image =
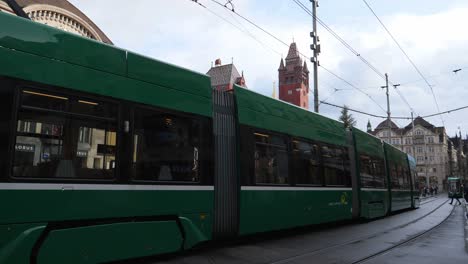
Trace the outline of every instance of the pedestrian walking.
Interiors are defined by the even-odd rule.
[[[438,191],[438,186],[436,184],[434,191],[435,189],[435,195],[437,195]]]
[[[451,200],[450,204],[452,204],[454,199],[456,199],[458,202],[460,206],[461,204],[461,203],[459,199],[460,197],[460,193],[457,189],[457,192],[453,192],[452,189],[449,193],[449,197],[451,197]],[[464,189],[463,185],[459,186],[461,187],[460,190],[464,190]]]
[[[468,202],[468,184],[465,183],[464,190],[464,197],[467,204]]]

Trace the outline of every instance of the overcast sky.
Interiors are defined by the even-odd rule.
[[[117,46],[203,73],[207,72],[215,59],[220,58],[224,64],[233,61],[239,71],[244,71],[248,88],[271,97],[274,82],[278,83],[278,68],[281,57],[287,55],[288,48],[282,44],[210,0],[197,0],[207,7],[202,7],[189,0],[140,0],[134,1],[112,0],[70,0],[99,26]],[[468,36],[467,32],[468,18],[468,0],[367,0],[384,23],[432,86],[441,111],[448,110],[468,105]],[[337,33],[359,53],[382,73],[388,73],[391,83],[401,83],[400,91],[418,115],[424,116],[438,112],[430,89],[361,0],[322,0],[318,9],[318,17]],[[322,48],[320,64],[362,89],[367,95],[360,92],[323,70],[319,70],[319,96],[322,100],[379,115],[387,115],[381,108],[386,109],[386,99],[384,91],[380,88],[385,82],[319,25],[319,32]],[[291,0],[232,0],[236,12],[250,19],[285,42],[290,43],[294,39],[301,53],[311,56],[310,45],[311,18]],[[468,109],[443,115],[448,135],[453,137],[460,126],[463,136],[468,132]],[[390,94],[392,116],[410,116],[410,110],[392,87]],[[354,113],[358,128],[365,130],[368,119],[374,127],[383,120]],[[340,114],[340,109],[321,104],[320,113],[336,120]],[[426,119],[438,127],[443,125],[439,116]],[[400,126],[405,126],[410,122],[405,120],[393,120]],[[313,93],[311,88],[309,108],[313,109]],[[308,0],[301,0],[309,9],[311,5]],[[451,71],[462,68],[456,75]]]

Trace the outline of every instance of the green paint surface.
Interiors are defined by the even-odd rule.
[[[384,148],[387,158],[395,164],[396,164],[400,165],[409,169],[409,165],[408,161],[407,154],[401,151],[395,147],[386,143],[384,143]]]
[[[122,50],[112,46],[91,40],[44,25],[7,14],[2,12],[0,16],[0,56],[2,60],[0,67],[0,75],[22,79],[47,85],[51,85],[142,103],[159,107],[212,117],[211,88],[208,76],[197,73]]]
[[[147,256],[164,253],[174,252],[182,248],[182,236],[175,221],[159,221],[157,222],[136,222],[101,225],[55,230],[50,232],[39,250],[38,260],[38,264],[56,264],[66,263],[70,264],[87,263],[98,263],[133,258]]]
[[[346,134],[343,124],[339,122],[320,115],[266,96],[261,95],[241,87],[236,86],[235,91],[236,101],[238,109],[238,115],[239,123],[258,128],[280,132],[291,135],[324,142],[343,146],[347,146],[346,139]]]
[[[367,218],[369,219],[374,218],[381,217],[385,216],[388,212],[389,206],[389,194],[387,190],[381,191],[361,190],[360,194],[361,200],[361,217]]]
[[[355,137],[356,143],[356,148],[358,153],[362,153],[376,157],[378,157],[384,159],[384,153],[383,146],[381,140],[369,134],[364,132],[357,129],[353,129],[353,133]]]
[[[410,190],[402,190],[400,191],[392,191],[391,194],[391,201],[392,205],[391,206],[391,210],[392,212],[400,210],[407,209],[412,207],[412,195],[411,197],[412,191]]]
[[[0,225],[0,264],[25,264],[29,263],[32,249],[40,236],[46,227],[46,224],[42,223],[36,223],[32,224],[22,224]]]
[[[290,191],[264,190],[260,191],[248,190],[242,190],[240,200],[240,235],[284,229],[301,226],[317,224],[348,219],[352,217],[351,211],[352,205],[352,201],[351,190],[347,191]]]
[[[208,76],[199,74],[183,68],[175,66],[149,58],[133,53],[129,52],[127,60],[128,64],[128,77],[134,79],[141,80],[147,82],[182,91],[187,93],[196,95],[211,99],[212,93],[211,83]]]
[[[25,19],[2,12],[0,15],[0,23],[1,27],[0,34],[0,46],[56,60],[65,62],[120,75],[125,75],[126,69],[126,51],[107,44],[96,41],[71,33],[29,20]]]

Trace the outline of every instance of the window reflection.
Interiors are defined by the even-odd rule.
[[[287,147],[285,139],[281,137],[262,133],[254,133],[255,137],[255,150],[254,154],[255,164],[255,178],[257,184],[286,184],[289,182],[288,175],[288,158]]]
[[[323,164],[324,176],[326,185],[337,186],[345,186],[350,184],[349,161],[348,156],[343,147],[333,146],[321,146],[321,153]]]
[[[147,110],[142,109],[135,111],[135,130],[133,154],[133,165],[136,180],[155,181],[168,181],[199,182],[201,173],[199,164],[201,159],[200,152],[208,148],[203,143],[202,136],[208,134],[208,126],[203,121],[191,118],[173,115],[157,111]]]
[[[16,143],[15,149],[13,175],[17,177],[46,178],[72,178],[95,179],[108,179],[113,177],[113,170],[115,166],[116,128],[115,121],[99,120],[99,113],[95,113],[96,119],[89,117],[76,116],[69,105],[78,104],[79,99],[46,93],[30,91],[23,91],[22,98],[22,106],[18,114]],[[104,108],[107,104],[101,104]]]
[[[295,159],[295,163],[293,171],[297,178],[297,184],[323,185],[320,169],[320,160],[319,147],[318,145],[298,140],[293,140],[293,152]]]
[[[361,154],[360,157],[360,170],[361,186],[371,188],[385,188],[385,170],[384,163],[383,159]]]

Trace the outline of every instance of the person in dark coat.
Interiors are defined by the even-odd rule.
[[[466,183],[465,182],[464,191],[464,197],[467,204],[468,202],[468,184]]]
[[[450,192],[449,194],[451,198],[451,200],[450,204],[454,203],[453,202],[453,199],[456,199],[458,202],[460,206],[461,204],[461,203],[459,199],[460,193],[458,190],[457,193]],[[463,186],[462,184],[460,190],[464,190]]]

